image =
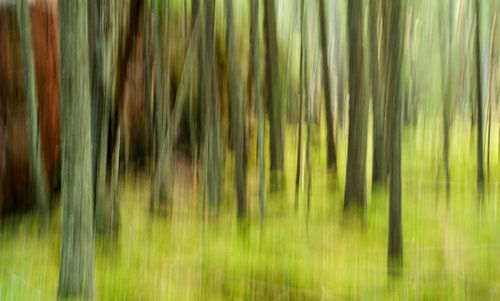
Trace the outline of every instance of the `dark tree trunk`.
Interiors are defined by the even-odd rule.
[[[216,94],[216,84],[214,34],[214,26],[215,0],[205,0],[204,5],[204,29],[205,31],[203,44],[203,48],[204,61],[199,65],[203,68],[201,74],[202,78],[201,81],[204,93],[204,101],[206,105],[205,130],[205,141],[206,145],[205,164],[205,178],[209,205],[219,210],[222,194],[222,155],[220,131],[219,110]]]
[[[348,150],[344,207],[344,211],[349,211],[353,209],[358,212],[359,216],[364,216],[364,212],[366,207],[367,190],[366,185],[366,164],[368,113],[368,108],[369,104],[365,89],[363,46],[363,24],[361,16],[363,16],[363,5],[362,1],[349,1],[348,8],[348,26],[349,48],[349,91],[350,95],[349,114]]]
[[[385,41],[381,38],[387,35],[383,32],[379,33],[381,37],[379,41],[379,34],[377,30],[380,22],[386,22],[386,20],[382,20],[380,12],[380,3],[376,2],[369,6],[370,12],[370,49],[371,55],[370,62],[371,90],[373,113],[373,158],[372,179],[373,187],[380,185],[384,185],[386,181],[386,155],[385,132],[385,101],[384,96],[385,84],[383,66],[385,66]]]
[[[259,200],[261,220],[261,226],[263,225],[265,210],[265,194],[266,190],[265,173],[264,129],[265,123],[264,116],[261,93],[260,68],[260,58],[259,19],[259,5],[260,1],[251,1],[251,33],[250,31],[251,38],[252,74],[253,78],[252,83],[252,93],[253,101],[256,105],[258,122],[257,145],[259,176]]]
[[[449,201],[450,191],[449,153],[449,135],[451,124],[451,109],[452,87],[452,75],[451,56],[452,38],[451,34],[452,26],[452,17],[446,14],[451,13],[452,4],[450,1],[448,9],[444,5],[440,7],[441,13],[439,20],[440,28],[441,52],[441,68],[442,72],[441,81],[443,93],[443,163],[445,172],[446,188],[446,197]],[[449,21],[449,30],[446,30],[446,26],[441,22],[448,17]]]
[[[246,162],[245,139],[245,118],[243,101],[240,89],[240,76],[238,68],[236,45],[235,44],[235,37],[233,17],[233,8],[232,4],[233,0],[225,0],[226,24],[226,35],[227,51],[229,66],[229,95],[231,104],[232,126],[232,137],[234,156],[234,177],[237,197],[238,217],[242,218],[247,215],[246,184]]]
[[[331,86],[329,69],[328,64],[328,45],[326,27],[324,0],[320,0],[319,5],[319,14],[320,18],[319,22],[320,26],[321,41],[322,63],[323,84],[325,97],[325,112],[327,132],[327,168],[335,174],[337,173],[337,162],[335,142],[334,133],[333,118],[331,96]]]
[[[87,1],[73,1],[59,0],[60,40],[61,99],[62,159],[62,190],[61,194],[62,204],[62,224],[61,253],[58,294],[59,298],[82,297],[86,299],[93,299],[94,293],[94,250],[92,188],[91,109],[87,31]]]
[[[38,118],[38,106],[35,76],[35,68],[32,44],[30,19],[28,1],[26,0],[20,0],[17,5],[18,9],[18,14],[21,42],[23,74],[23,84],[27,118],[29,138],[29,167],[32,186],[32,196],[35,200],[42,219],[46,217],[48,210],[47,181],[43,165],[41,149],[41,141]]]
[[[493,77],[493,72],[492,67],[493,69],[494,52],[496,21],[496,13],[494,14],[490,38],[490,53],[489,76],[488,100],[487,111],[487,116],[488,126],[487,130],[488,134],[487,139],[487,163],[486,161],[487,169],[487,181],[489,181],[490,175],[490,154],[491,132],[491,128],[492,106],[492,99],[491,101],[493,90],[493,84],[494,86]]]
[[[298,209],[299,199],[299,188],[301,172],[302,143],[302,132],[303,106],[304,90],[303,92],[304,84],[304,71],[303,67],[304,63],[303,61],[304,51],[304,44],[302,38],[302,33],[304,29],[304,7],[303,0],[301,0],[300,8],[301,28],[300,53],[300,67],[299,82],[300,86],[299,91],[299,120],[297,150],[296,178],[295,179],[295,211],[299,210]]]
[[[266,0],[264,3],[264,21],[265,31],[266,53],[266,94],[270,125],[270,162],[271,176],[276,177],[273,186],[280,187],[284,165],[283,132],[283,123],[282,104],[280,98],[281,85],[278,64],[278,50],[276,26],[275,0]]]
[[[477,112],[477,181],[479,189],[482,190],[483,188],[484,177],[483,154],[483,121],[482,98],[481,71],[480,48],[480,31],[479,8],[479,0],[476,0],[475,3],[476,27],[475,33],[476,33],[475,47],[476,65],[476,90]]]
[[[302,66],[303,76],[302,80],[303,82],[303,95],[305,102],[306,112],[305,110],[307,131],[306,148],[306,176],[307,174],[306,183],[306,199],[307,197],[306,206],[306,227],[308,227],[309,214],[310,210],[311,200],[311,187],[312,179],[310,159],[311,130],[311,105],[309,97],[309,82],[308,59],[308,54],[307,47],[304,47],[302,55],[303,55],[302,61],[303,67]],[[302,8],[302,19],[301,38],[303,45],[308,45],[308,22],[306,7],[307,9],[306,3],[310,3],[306,0],[301,0]]]
[[[334,45],[335,57],[335,68],[337,76],[336,90],[337,98],[337,130],[340,128],[344,128],[344,124],[345,91],[345,84],[344,67],[343,60],[342,35],[342,28],[340,20],[341,20],[342,10],[340,6],[343,1],[335,1],[337,2],[334,4],[335,10],[334,16],[338,18],[335,23],[335,41]]]
[[[391,275],[400,275],[402,266],[402,244],[403,238],[401,212],[401,170],[402,136],[402,106],[403,102],[402,79],[401,68],[402,70],[402,52],[404,37],[404,5],[399,1],[387,1],[382,5],[390,5],[389,41],[390,48],[388,46],[390,62],[388,62],[388,85],[387,98],[390,103],[391,112],[390,117],[390,124],[391,138],[389,146],[389,165],[390,181],[389,204],[389,227],[388,250],[388,273]]]

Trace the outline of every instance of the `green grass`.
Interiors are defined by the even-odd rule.
[[[250,154],[248,191],[251,213],[247,227],[238,225],[232,186],[232,163],[228,156],[226,162],[225,198],[220,216],[203,221],[201,214],[201,187],[194,191],[191,171],[182,164],[177,168],[174,211],[170,219],[160,216],[150,217],[148,212],[149,178],[130,174],[124,178],[121,191],[121,228],[117,241],[96,239],[96,300],[315,300],[348,299],[500,299],[500,237],[497,204],[499,170],[497,145],[498,127],[493,130],[491,176],[483,197],[479,201],[475,181],[475,149],[470,128],[466,123],[455,122],[451,138],[451,196],[448,203],[445,198],[442,168],[438,176],[441,151],[439,124],[427,124],[427,128],[406,129],[403,148],[403,213],[404,253],[403,274],[398,280],[387,277],[387,240],[388,202],[387,193],[381,190],[369,195],[369,204],[364,227],[350,223],[342,213],[346,150],[346,137],[341,132],[338,143],[340,172],[337,181],[327,179],[324,130],[314,126],[312,144],[312,180],[311,213],[306,227],[305,199],[301,188],[299,212],[294,211],[294,187],[296,148],[296,128],[288,127],[286,138],[286,189],[282,194],[267,194],[268,210],[263,232],[260,227],[258,204],[258,183],[253,140]],[[56,297],[60,246],[60,210],[56,210],[47,231],[39,234],[36,216],[28,214],[5,222],[0,231],[0,300],[50,300]],[[368,157],[372,157],[370,141]]]

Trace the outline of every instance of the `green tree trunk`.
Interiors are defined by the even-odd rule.
[[[302,125],[304,90],[303,92],[304,84],[304,71],[303,67],[304,63],[303,61],[304,51],[304,44],[302,38],[302,33],[304,29],[304,23],[303,25],[304,17],[304,7],[303,0],[301,0],[300,7],[301,28],[300,51],[300,72],[299,76],[300,78],[299,82],[300,86],[299,91],[299,118],[297,152],[296,176],[295,181],[295,211],[299,210],[298,209],[299,199],[299,188],[301,172],[302,145]]]
[[[361,16],[363,16],[363,5],[362,1],[349,1],[348,8],[348,25],[349,49],[349,91],[350,95],[349,116],[348,149],[344,206],[344,211],[349,211],[353,209],[358,212],[360,217],[364,216],[364,212],[366,207],[367,190],[366,185],[366,161],[368,122],[368,108],[369,104],[365,89],[363,46],[363,24]]]
[[[261,93],[260,66],[260,57],[259,18],[259,5],[260,1],[251,1],[251,49],[252,71],[253,80],[252,81],[252,92],[253,102],[255,103],[256,107],[258,121],[257,146],[258,159],[259,179],[259,203],[261,219],[261,226],[263,225],[265,210],[265,198],[266,186],[265,178],[264,131],[265,123],[264,116]]]
[[[404,5],[399,1],[390,1],[390,11],[389,36],[389,57],[391,61],[388,64],[388,88],[387,95],[391,110],[390,117],[390,124],[391,138],[389,146],[389,166],[390,180],[389,203],[388,264],[388,273],[391,275],[398,275],[401,273],[402,263],[403,238],[401,212],[401,175],[402,131],[402,106],[403,102],[402,79],[402,53],[404,37],[404,18],[405,12],[403,9]]]
[[[331,86],[328,62],[328,45],[326,28],[325,7],[324,0],[319,0],[319,20],[321,40],[322,65],[323,83],[325,102],[325,113],[327,132],[327,168],[335,174],[337,173],[337,160],[334,133],[333,118],[331,96]]]
[[[235,42],[235,28],[233,20],[233,8],[232,4],[233,0],[225,0],[226,26],[226,36],[227,50],[229,69],[229,94],[231,105],[232,138],[234,155],[234,178],[237,197],[238,217],[243,219],[247,214],[246,179],[246,163],[245,140],[245,118],[243,102],[240,86],[240,75],[238,67],[237,52]]]
[[[264,22],[265,32],[266,54],[265,60],[266,68],[266,94],[269,117],[270,125],[270,165],[272,180],[272,186],[278,188],[282,186],[284,163],[284,154],[283,120],[282,103],[280,99],[281,92],[281,85],[278,64],[278,48],[276,26],[275,0],[266,0],[264,3]]]
[[[205,141],[206,145],[205,164],[205,178],[207,191],[208,201],[211,207],[219,210],[222,194],[222,183],[223,171],[219,113],[219,109],[216,94],[216,80],[215,63],[214,24],[215,0],[206,0],[204,3],[204,42],[202,43],[204,59],[200,65],[202,70],[201,74],[202,78],[201,81],[204,93],[204,101],[206,105],[206,115],[205,120],[206,126]]]
[[[379,33],[377,29],[379,28],[379,22],[386,22],[386,20],[382,20],[379,13],[380,9],[380,2],[376,2],[370,6],[370,49],[371,55],[370,62],[371,90],[373,114],[373,157],[372,178],[373,188],[379,185],[383,186],[386,181],[386,173],[387,169],[386,164],[385,123],[385,109],[384,90],[385,85],[383,67],[385,62],[383,61],[384,57],[384,46],[379,38]],[[380,36],[384,35],[381,31]],[[378,52],[381,47],[382,51]]]
[[[475,41],[476,72],[476,90],[477,112],[477,181],[479,189],[482,191],[483,187],[484,177],[483,152],[483,121],[482,98],[481,68],[480,49],[480,35],[479,4],[479,0],[475,0],[475,4],[476,26],[475,33],[476,34]]]
[[[62,298],[82,297],[89,300],[93,299],[94,293],[94,248],[93,225],[92,182],[91,115],[91,108],[87,32],[87,0],[74,1],[59,0],[60,43],[61,93],[62,164],[62,190],[61,194],[62,204],[62,227],[61,250],[58,296]]]
[[[48,212],[47,182],[43,164],[41,149],[41,142],[38,119],[38,106],[35,76],[35,68],[31,34],[31,30],[28,0],[20,0],[17,5],[21,42],[23,74],[23,83],[26,108],[29,138],[29,165],[32,188],[31,192],[42,218],[45,218]]]

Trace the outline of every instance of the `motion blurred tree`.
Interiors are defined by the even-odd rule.
[[[30,174],[32,181],[32,195],[38,208],[39,213],[44,219],[48,212],[47,182],[42,158],[41,147],[41,141],[38,116],[36,83],[35,80],[35,69],[31,33],[31,29],[28,0],[19,0],[17,5],[21,42],[22,61],[23,71],[23,82],[24,94],[26,105],[26,111],[28,124],[29,142],[29,164]]]
[[[403,239],[401,213],[401,165],[403,97],[402,80],[402,64],[404,33],[404,17],[406,13],[404,9],[405,6],[404,1],[393,1],[385,0],[382,5],[389,5],[390,22],[388,24],[388,30],[389,34],[388,39],[388,56],[387,99],[390,103],[390,130],[389,159],[390,188],[389,195],[389,223],[388,256],[388,273],[391,275],[397,275],[401,274],[402,262]]]
[[[327,166],[335,175],[337,172],[337,160],[334,133],[333,119],[331,95],[331,90],[330,73],[328,65],[328,47],[325,12],[325,7],[324,0],[319,0],[319,19],[321,42],[322,64],[323,83],[325,102],[325,113],[327,132]]]
[[[362,1],[349,1],[347,13],[348,13],[349,77],[349,122],[347,164],[344,203],[344,211],[356,211],[360,217],[364,216],[366,205],[367,192],[366,183],[366,161],[368,122],[368,109],[369,103],[365,90],[364,63],[363,50],[364,46],[363,39],[363,21],[364,5]]]
[[[251,48],[252,92],[253,102],[255,103],[256,107],[258,121],[257,138],[258,167],[259,171],[259,200],[261,220],[261,227],[263,223],[265,212],[265,194],[266,190],[265,173],[265,166],[264,133],[265,123],[261,92],[260,65],[260,37],[259,33],[260,23],[259,21],[260,1],[251,1],[251,28],[250,32],[251,40]]]
[[[284,169],[284,153],[283,120],[283,107],[280,99],[281,91],[281,83],[278,65],[278,48],[275,5],[275,0],[266,0],[264,3],[264,26],[265,32],[266,54],[265,60],[266,70],[266,98],[267,102],[270,126],[270,165],[272,181],[271,186],[280,187]]]
[[[93,231],[92,176],[91,105],[89,75],[89,63],[87,33],[87,0],[73,1],[59,0],[60,42],[61,98],[62,160],[62,169],[61,173],[62,189],[61,195],[62,203],[62,228],[60,268],[58,294],[59,298],[76,298],[80,297],[90,300],[94,297],[94,240]]]
[[[240,72],[238,66],[236,45],[235,42],[235,27],[233,19],[233,0],[225,0],[226,26],[226,33],[227,53],[229,65],[229,93],[231,108],[232,137],[234,156],[234,177],[237,199],[238,217],[243,219],[247,214],[246,177],[246,172],[245,129],[245,118],[242,94],[240,88]]]
[[[222,171],[223,161],[221,145],[221,135],[219,113],[216,88],[215,52],[214,18],[215,10],[215,0],[204,0],[204,32],[202,46],[203,61],[199,64],[201,71],[200,73],[202,86],[203,96],[206,108],[205,127],[205,182],[208,199],[208,203],[213,207],[219,208],[222,195],[222,180],[223,176]]]
[[[477,177],[477,181],[480,191],[483,187],[484,177],[483,152],[483,121],[482,98],[482,93],[481,70],[481,65],[480,38],[480,22],[479,18],[480,16],[479,11],[480,9],[479,4],[479,0],[475,0],[475,15],[476,19],[475,30],[475,47],[476,69],[476,88],[477,114]]]
[[[382,18],[380,11],[380,1],[372,1],[369,8],[370,30],[369,34],[370,44],[370,54],[371,52],[370,63],[371,93],[373,113],[373,158],[372,177],[373,187],[385,184],[387,172],[386,161],[385,124],[385,70],[383,70],[386,62],[385,52],[387,32],[381,29],[381,24],[388,21]]]

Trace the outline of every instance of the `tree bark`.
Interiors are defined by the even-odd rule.
[[[321,41],[322,62],[323,84],[325,100],[325,113],[327,132],[327,168],[335,174],[337,173],[337,160],[334,133],[333,118],[331,96],[331,86],[329,69],[328,64],[328,46],[325,15],[325,7],[324,0],[320,0],[319,5],[319,18]]]
[[[348,8],[348,21],[349,53],[349,91],[350,95],[349,116],[348,149],[344,206],[344,211],[349,211],[353,209],[358,212],[358,216],[363,217],[366,206],[366,162],[367,140],[368,110],[368,98],[366,97],[364,72],[363,41],[363,17],[363,5],[362,1],[349,1]]]
[[[370,63],[371,85],[371,90],[373,114],[373,156],[372,179],[373,187],[385,185],[386,179],[386,156],[385,131],[385,103],[384,96],[385,84],[383,68],[385,61],[385,57],[383,52],[385,48],[381,39],[379,40],[378,30],[380,22],[387,22],[381,18],[379,2],[376,2],[370,5],[370,46],[371,58]],[[381,32],[380,36],[386,36]]]
[[[403,102],[402,79],[401,69],[402,67],[402,47],[404,39],[404,5],[399,1],[390,1],[389,46],[389,56],[392,62],[388,62],[388,101],[390,102],[391,114],[390,124],[391,138],[389,148],[389,166],[390,180],[389,203],[388,266],[388,271],[389,275],[398,275],[401,273],[402,263],[403,238],[401,212],[401,172],[402,126],[402,106]]]
[[[58,293],[59,298],[82,297],[93,300],[94,292],[94,250],[92,188],[91,109],[87,32],[87,0],[76,1],[59,0],[60,46],[61,90],[61,128],[63,132],[62,147],[62,225],[61,256]]]
[[[479,189],[482,191],[483,187],[484,177],[483,154],[483,121],[482,98],[481,69],[480,50],[480,31],[479,8],[479,0],[476,0],[475,3],[476,27],[475,33],[476,33],[475,47],[476,65],[476,90],[477,112],[477,181]]]
[[[233,20],[233,8],[232,4],[233,0],[225,0],[226,24],[226,35],[227,51],[229,66],[229,94],[231,106],[232,124],[232,137],[234,156],[234,177],[237,197],[238,217],[243,219],[247,214],[246,179],[246,163],[245,140],[245,116],[242,95],[240,89],[240,74],[238,69],[237,52],[235,42],[235,28]]]
[[[205,120],[206,126],[205,141],[206,145],[205,164],[205,178],[209,205],[213,208],[215,207],[218,213],[222,195],[222,155],[220,131],[219,109],[216,94],[216,77],[215,66],[214,43],[214,26],[215,0],[205,0],[204,5],[204,28],[205,32],[203,42],[203,51],[204,59],[200,66],[202,67],[201,80],[204,93],[204,101],[207,107]]]
[[[43,219],[47,216],[48,210],[47,181],[43,165],[41,149],[41,140],[38,119],[38,106],[35,76],[35,68],[33,51],[31,33],[31,29],[28,0],[20,0],[17,5],[21,41],[23,74],[23,84],[27,118],[29,138],[29,167],[32,186],[32,195],[38,208],[39,213]]]
[[[264,21],[266,49],[266,57],[265,61],[266,67],[266,95],[269,115],[270,127],[270,168],[275,188],[281,187],[281,180],[284,167],[284,153],[283,144],[284,146],[282,104],[279,98],[281,89],[280,75],[278,68],[278,48],[276,26],[275,0],[266,0],[264,3]]]
[[[297,157],[295,185],[295,211],[299,210],[298,209],[299,201],[299,187],[301,172],[302,145],[302,126],[303,106],[304,90],[303,92],[304,84],[304,71],[303,67],[304,63],[303,61],[304,51],[304,45],[302,37],[302,33],[304,29],[304,23],[303,25],[304,17],[304,7],[303,0],[301,0],[300,7],[301,28],[300,51],[300,63],[299,86],[300,84],[299,93],[299,120],[297,150]]]
[[[264,131],[265,124],[262,101],[261,92],[260,67],[260,57],[259,18],[259,8],[260,0],[251,0],[251,45],[252,73],[253,77],[252,84],[252,90],[253,102],[255,103],[256,107],[258,121],[257,146],[258,159],[259,179],[259,204],[261,219],[261,227],[263,224],[265,213],[265,198],[266,186],[265,178]]]

